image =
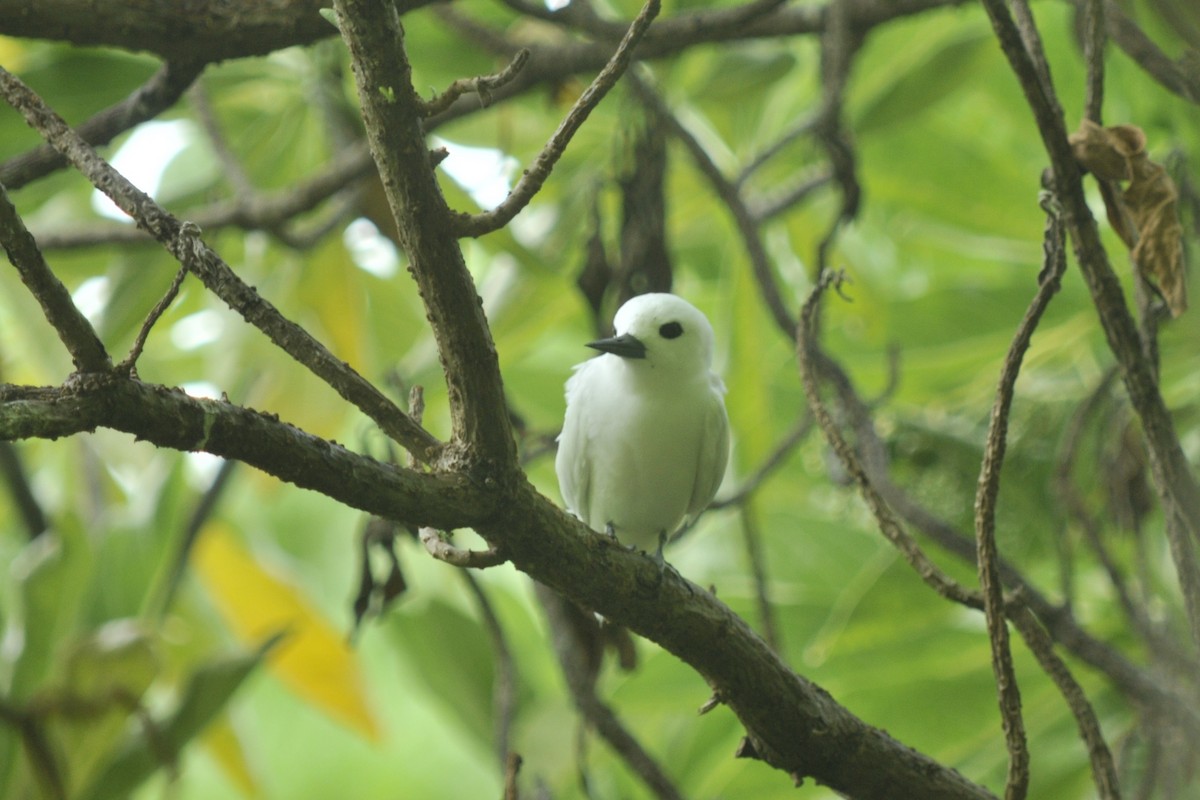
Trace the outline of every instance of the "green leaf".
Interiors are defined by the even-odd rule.
[[[175,710],[150,733],[144,729],[121,749],[106,766],[95,781],[81,796],[81,800],[116,800],[128,797],[132,791],[159,769],[165,766],[164,759],[177,757],[181,750],[205,728],[227,704],[234,694],[283,636],[277,635],[265,641],[258,650],[209,663],[193,673]]]
[[[493,654],[486,632],[480,623],[443,601],[434,600],[417,611],[396,615],[388,629],[425,682],[431,694],[441,700],[460,724],[482,742],[490,744],[493,733],[492,724]]]
[[[859,113],[853,128],[858,136],[914,121],[923,113],[977,79],[980,66],[995,56],[995,44],[991,35],[985,30],[979,29],[948,41],[911,68],[892,73],[891,81],[875,94]]]

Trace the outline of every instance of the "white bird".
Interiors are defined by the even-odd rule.
[[[613,318],[616,336],[587,343],[603,354],[576,366],[566,385],[567,406],[556,459],[557,476],[566,508],[594,530],[614,535],[624,543],[646,550],[657,542],[656,559],[662,563],[662,550],[667,539],[706,508],[721,483],[729,453],[729,433],[722,380],[711,371],[714,333],[704,314],[686,301],[672,294],[654,293],[630,298]]]

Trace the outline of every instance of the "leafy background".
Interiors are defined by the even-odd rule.
[[[171,581],[189,517],[216,474],[211,458],[165,452],[105,430],[64,442],[22,441],[17,449],[61,547],[29,543],[7,494],[0,498],[1,620],[6,627],[0,670],[12,698],[62,695],[73,645],[108,621],[133,618],[154,649],[148,707],[168,717],[189,698],[214,719],[180,761],[173,797],[499,797],[503,775],[494,752],[494,652],[477,602],[462,576],[406,540],[399,548],[408,592],[350,640],[362,514],[241,467],[204,527],[177,592]],[[1037,282],[1042,218],[1035,204],[1044,160],[1029,113],[978,8],[929,13],[888,24],[869,38],[848,86],[848,124],[855,138],[866,205],[838,240],[832,262],[849,273],[848,300],[829,304],[827,344],[869,398],[887,389],[889,347],[898,350],[899,382],[876,411],[900,481],[962,530],[970,530],[975,480],[999,362]],[[995,790],[1002,786],[1006,761],[982,616],[949,605],[927,590],[878,534],[854,493],[830,478],[830,457],[817,436],[807,437],[748,505],[762,530],[771,596],[786,660],[866,720]],[[593,331],[575,286],[596,200],[611,251],[619,234],[619,197],[612,180],[624,172],[640,118],[636,103],[618,88],[584,127],[535,203],[506,231],[463,243],[493,328],[510,402],[532,432],[552,435],[563,415],[562,384]],[[676,288],[713,319],[736,444],[724,494],[755,470],[804,414],[792,349],[764,313],[735,228],[683,152],[672,147],[666,209]],[[307,251],[290,250],[263,233],[222,230],[208,239],[251,285],[375,382],[425,386],[428,428],[448,432],[444,387],[422,307],[401,265],[377,275],[363,268],[337,232]],[[1053,596],[1059,583],[1058,549],[1075,535],[1050,484],[1065,424],[1111,363],[1082,282],[1071,271],[1038,332],[1020,381],[998,519],[1001,550]],[[383,458],[384,438],[328,389],[189,281],[161,323],[138,367],[144,379],[229,397]],[[820,97],[816,43],[799,39],[701,47],[648,66],[674,109],[730,175],[808,113]],[[701,679],[671,656],[641,641],[642,667],[633,675],[606,668],[601,689],[691,798],[831,798],[821,786],[800,787],[759,762],[732,758],[742,730],[726,710],[696,716],[708,693]],[[343,52],[330,43],[211,67],[202,82],[228,142],[255,187],[281,189],[326,164],[336,140],[312,92]],[[561,797],[579,797],[576,721],[527,580],[506,565],[475,576],[497,612],[519,672],[519,708],[510,745],[526,759],[522,776]],[[78,296],[100,292],[95,319],[110,350],[122,352],[175,271],[156,248],[135,246],[49,252],[51,266]],[[155,70],[149,58],[5,38],[0,59],[74,122],[123,97]],[[1016,649],[1033,761],[1031,798],[1086,798],[1093,792],[1085,753],[1065,704],[1025,650]],[[1200,112],[1165,92],[1116,51],[1109,58],[1106,119],[1144,127],[1152,155],[1194,157]],[[440,139],[510,154],[509,176],[536,153],[582,85],[566,85],[439,128]],[[758,619],[737,510],[712,511],[673,551],[672,562],[755,624]],[[6,382],[60,383],[71,365],[13,271],[0,271],[0,367]],[[1162,330],[1163,390],[1193,461],[1200,460],[1198,320],[1193,312]],[[224,170],[186,102],[163,117],[191,122],[188,143],[166,167],[157,197],[181,214],[232,191]],[[805,297],[816,246],[837,208],[827,193],[770,223],[765,238],[793,308]],[[417,85],[434,89],[497,66],[421,10],[404,19]],[[96,218],[89,185],[64,171],[12,195],[34,231],[60,230]],[[1098,564],[1079,552],[1074,562],[1075,612],[1096,635],[1138,652]],[[1037,12],[1069,122],[1081,115],[1082,73],[1067,4],[1038,4]],[[641,797],[645,791],[603,744],[591,742],[585,760],[593,797]],[[1100,677],[1074,665],[1117,752],[1131,735],[1134,714]],[[815,146],[801,139],[754,179],[769,191],[817,163]],[[239,670],[269,635],[287,634],[250,676],[188,694],[197,670]],[[13,731],[0,732],[0,796],[21,797],[31,778],[13,759]],[[94,717],[75,726],[100,764],[125,745]],[[13,113],[0,114],[0,158],[38,143]],[[1151,516],[1146,543],[1165,576],[1171,575],[1159,518]],[[527,467],[542,491],[557,498],[550,456],[538,456]],[[445,175],[442,184],[453,206],[476,209],[467,189]],[[505,24],[514,18],[498,5],[471,4],[471,11]],[[161,797],[169,777],[161,769],[136,796]],[[1128,565],[1134,542],[1113,527],[1112,546]],[[1178,608],[1169,580],[1160,580],[1163,616]],[[966,582],[974,569],[939,554],[939,560]]]

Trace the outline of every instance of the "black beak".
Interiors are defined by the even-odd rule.
[[[631,334],[627,333],[617,337],[607,338],[589,342],[586,346],[606,353],[610,353],[623,358],[641,359],[646,357],[647,350],[643,342]]]

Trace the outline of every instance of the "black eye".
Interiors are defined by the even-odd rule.
[[[677,322],[670,322],[664,324],[659,328],[659,332],[662,337],[666,339],[673,339],[679,337],[683,332],[683,328],[681,324]]]

